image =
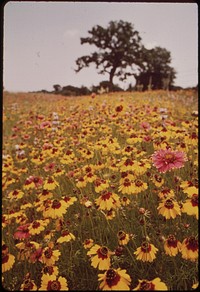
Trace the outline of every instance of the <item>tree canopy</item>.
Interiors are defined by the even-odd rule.
[[[91,45],[95,45],[99,50],[88,55],[77,58],[76,63],[78,67],[75,71],[78,72],[92,63],[96,64],[96,68],[100,71],[97,72],[101,74],[109,73],[109,81],[112,85],[114,76],[117,76],[122,78],[125,76],[127,67],[130,69],[134,70],[133,66],[136,67],[140,66],[141,60],[140,61],[141,43],[141,38],[138,31],[136,31],[131,23],[120,20],[121,21],[111,21],[106,29],[101,26],[97,25],[87,32],[91,35],[85,38],[81,38],[81,44],[87,43]]]
[[[97,49],[93,53],[77,58],[76,63],[77,67],[74,71],[78,72],[84,68],[89,67],[90,63],[95,63],[98,74],[109,74],[110,89],[113,85],[113,79],[116,75],[120,80],[124,80],[129,76],[133,76],[136,80],[136,86],[141,85],[144,90],[148,88],[155,89],[159,89],[163,88],[168,89],[170,84],[173,84],[176,72],[170,65],[171,59],[171,53],[164,48],[158,47],[149,50],[142,44],[142,40],[137,30],[134,30],[134,27],[132,23],[119,20],[121,21],[110,21],[107,27],[105,28],[99,25],[95,26],[90,30],[88,32],[90,36],[80,39],[81,44],[95,45]]]

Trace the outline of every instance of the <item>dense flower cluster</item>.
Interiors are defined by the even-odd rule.
[[[78,290],[190,290],[197,286],[198,274],[197,268],[198,256],[198,158],[198,115],[191,114],[197,109],[197,100],[193,91],[167,93],[163,91],[151,92],[143,93],[114,93],[73,98],[56,95],[32,94],[13,94],[5,93],[3,112],[2,193],[2,284],[6,290],[41,291]]]

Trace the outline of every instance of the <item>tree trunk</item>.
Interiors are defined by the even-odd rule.
[[[113,67],[110,72],[109,83],[110,81],[110,87],[114,86],[113,85],[113,82],[114,74],[116,70],[116,67]]]

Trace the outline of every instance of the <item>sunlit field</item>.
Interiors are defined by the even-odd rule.
[[[78,291],[113,290],[194,290],[198,285],[198,114],[197,93],[193,91],[151,91],[147,92],[127,92],[75,97],[69,97],[36,93],[4,93],[3,102],[2,191],[2,286],[9,291],[19,290],[73,290]]]

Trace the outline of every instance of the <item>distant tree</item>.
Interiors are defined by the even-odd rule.
[[[173,84],[176,74],[175,69],[170,66],[171,60],[171,54],[168,50],[164,49],[166,48],[156,47],[150,50],[143,47],[142,54],[142,65],[139,69],[138,67],[138,73],[134,74],[134,76],[136,80],[136,88],[142,86],[143,86],[143,90],[152,89],[169,89]]]
[[[141,39],[139,35],[138,31],[136,31],[131,23],[120,20],[121,21],[110,21],[108,27],[105,28],[99,25],[95,26],[88,32],[90,36],[85,38],[81,38],[81,44],[86,44],[95,45],[98,50],[93,53],[81,57],[76,60],[77,69],[74,70],[78,72],[84,68],[89,66],[92,62],[95,64],[99,74],[109,73],[109,81],[112,86],[114,76],[119,77],[121,81],[126,78],[127,74],[127,69],[134,71],[134,68],[140,66],[141,62],[140,56],[141,52]]]
[[[53,84],[54,91],[57,93],[61,91],[62,89],[62,88],[59,84],[55,84],[54,86]]]

